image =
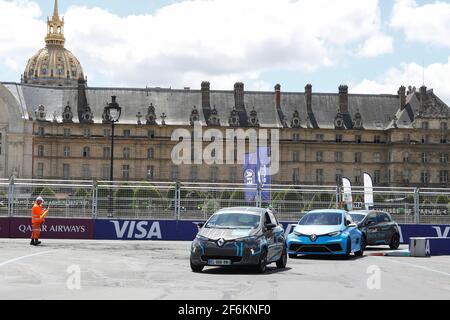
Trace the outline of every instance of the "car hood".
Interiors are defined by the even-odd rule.
[[[328,226],[308,225],[297,225],[294,230],[294,232],[297,232],[306,235],[314,235],[312,234],[319,235],[323,235],[342,230],[342,226]]]
[[[207,228],[203,228],[197,233],[201,236],[215,241],[216,240],[223,239],[227,241],[232,240],[253,236],[257,233],[257,229],[223,229]]]

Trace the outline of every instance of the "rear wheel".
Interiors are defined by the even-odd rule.
[[[286,268],[287,262],[287,253],[285,248],[284,247],[282,254],[280,258],[276,263],[277,268],[282,269]]]
[[[203,271],[204,267],[203,265],[197,265],[192,262],[192,261],[191,259],[190,264],[191,270],[195,273],[199,273]]]
[[[267,249],[263,249],[263,250],[260,256],[259,262],[257,266],[256,271],[261,274],[266,272],[267,264]]]
[[[394,234],[389,245],[392,250],[397,250],[399,248],[400,244],[400,238],[399,234]]]
[[[290,254],[288,255],[290,259],[294,259],[298,257],[297,256],[296,254]]]

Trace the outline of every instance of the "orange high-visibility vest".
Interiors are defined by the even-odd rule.
[[[40,223],[44,221],[44,219],[41,219],[41,215],[43,214],[45,210],[42,207],[36,203],[35,203],[32,209],[32,223]]]

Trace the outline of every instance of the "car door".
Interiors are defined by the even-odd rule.
[[[377,214],[376,212],[372,212],[367,216],[365,225],[366,231],[367,244],[376,244],[379,240],[378,230],[377,221]]]
[[[377,214],[378,230],[378,239],[379,243],[383,243],[388,244],[390,241],[391,236],[390,235],[391,222],[389,217],[386,213],[382,212],[378,212]]]
[[[273,223],[271,219],[268,211],[266,211],[264,215],[265,216],[264,220],[264,224],[263,229],[264,227],[264,232],[267,243],[268,252],[267,261],[272,261],[276,251],[276,246],[275,242],[274,229],[270,229],[266,228],[266,225],[271,224]]]
[[[350,215],[351,214],[345,214],[345,225],[347,226],[350,237],[351,238],[352,246],[351,245],[352,251],[358,243],[359,244],[360,239],[359,238],[359,234],[357,231],[357,227],[350,227],[351,224],[353,224],[353,221]]]
[[[281,257],[284,247],[285,243],[284,234],[284,230],[282,226],[279,222],[277,218],[275,216],[270,210],[269,212],[269,216],[271,220],[272,223],[276,225],[276,227],[273,231],[274,239],[274,254],[273,259],[278,260],[280,256]]]

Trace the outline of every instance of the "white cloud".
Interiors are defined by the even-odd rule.
[[[213,88],[230,88],[235,81],[245,81],[249,90],[269,87],[260,78],[264,72],[285,70],[303,72],[310,72],[337,64],[359,48],[363,57],[372,56],[389,52],[392,46],[391,39],[381,33],[379,0],[314,0],[194,0],[175,3],[164,7],[152,14],[133,15],[121,17],[99,8],[79,6],[70,7],[64,14],[65,18],[66,47],[79,58],[90,80],[103,85],[197,87],[203,79],[211,81]],[[44,21],[39,20],[41,13],[36,3],[30,0],[0,1],[0,40],[9,40],[10,45],[0,48],[0,61],[11,60],[3,65],[8,68],[25,68],[26,59],[42,46],[46,30]]]
[[[353,93],[365,93],[396,94],[401,85],[409,86],[410,85],[418,87],[422,85],[423,81],[423,71],[425,75],[425,83],[429,88],[433,88],[435,93],[445,102],[450,106],[450,86],[448,85],[450,82],[450,56],[446,63],[434,63],[427,66],[424,69],[416,63],[403,64],[398,68],[391,68],[374,80],[364,80],[349,90]]]
[[[429,43],[441,46],[450,47],[450,3],[446,1],[437,1],[433,3],[420,6],[413,0],[396,0],[394,6],[392,16],[390,23],[391,27],[398,29],[404,32],[407,40],[411,41]]]
[[[376,57],[385,54],[391,53],[394,51],[393,38],[382,34],[376,34],[366,40],[360,49],[358,55],[365,57],[371,58],[372,57]]]

